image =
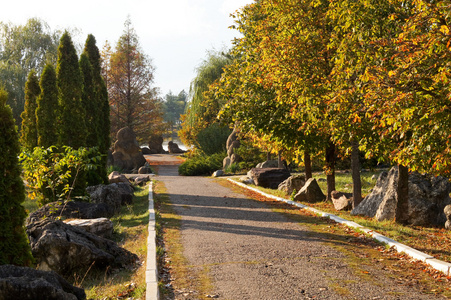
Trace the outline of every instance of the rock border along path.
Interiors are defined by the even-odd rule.
[[[433,268],[443,273],[447,276],[451,276],[451,263],[446,262],[436,259],[432,256],[422,252],[384,236],[370,229],[366,228],[359,224],[342,218],[332,214],[323,212],[314,208],[290,200],[265,193],[255,188],[248,186],[244,183],[238,182],[230,178],[226,178],[229,182],[258,193],[266,197],[279,201],[308,210],[324,217],[328,217],[338,223],[344,224],[349,227],[357,229],[371,236],[376,240],[396,249],[399,253],[403,252],[414,259],[424,262]]]
[[[155,213],[153,195],[153,184],[150,180],[149,189],[149,219],[148,232],[147,247],[147,251],[146,278],[146,300],[159,300],[158,277],[157,259],[156,252],[156,236],[155,217]]]

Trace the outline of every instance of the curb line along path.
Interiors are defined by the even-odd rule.
[[[223,299],[444,299],[443,297],[424,293],[406,284],[396,282],[390,272],[380,268],[379,265],[366,262],[355,266],[344,253],[335,249],[341,247],[339,237],[312,232],[306,227],[299,224],[272,210],[267,204],[250,199],[219,184],[212,178],[178,176],[178,165],[160,165],[157,180],[164,183],[168,192],[172,206],[181,218],[181,231],[184,254],[189,263],[188,267],[199,272],[204,272],[212,280],[213,290],[209,293]],[[191,294],[177,294],[174,299],[204,299],[205,295]],[[350,250],[356,253],[363,250],[356,246]]]

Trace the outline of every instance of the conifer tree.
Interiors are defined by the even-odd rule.
[[[58,94],[55,69],[52,64],[45,65],[45,67],[41,76],[40,85],[41,93],[37,99],[36,119],[38,138],[38,146],[46,148],[52,145],[55,145],[58,138],[57,131],[57,124],[56,120],[58,115]]]
[[[75,48],[67,30],[61,37],[58,49],[58,55],[56,72],[57,74],[58,99],[60,110],[58,131],[59,141],[59,145],[65,145],[70,146],[76,149],[82,146],[85,146],[87,129],[86,131],[85,114],[81,101],[83,85],[83,81]]]
[[[90,62],[88,57],[86,53],[82,53],[80,57],[79,63],[83,79],[83,83],[82,104],[86,113],[85,118],[86,125],[87,129],[86,144],[87,147],[99,147],[98,120],[100,111],[99,106],[99,102],[94,91],[93,74],[93,70]]]
[[[2,153],[0,159],[0,192],[0,265],[6,264],[23,265],[30,265],[33,260],[29,243],[23,226],[26,215],[25,209],[21,204],[25,199],[25,192],[18,161],[18,157],[20,150],[16,128],[11,109],[6,103],[7,99],[7,92],[0,88],[0,153]]]
[[[88,57],[92,67],[93,77],[93,85],[96,101],[99,109],[99,113],[96,117],[96,123],[99,142],[100,153],[106,155],[110,146],[110,111],[107,88],[101,73],[101,58],[99,50],[96,44],[95,36],[89,34],[85,44],[84,52]]]
[[[22,145],[25,149],[30,150],[37,146],[38,142],[38,136],[37,132],[36,119],[37,97],[39,96],[40,92],[39,80],[38,79],[35,71],[31,70],[28,76],[27,81],[25,85],[25,105],[24,110],[21,115],[22,121],[22,129],[21,134],[20,141]]]

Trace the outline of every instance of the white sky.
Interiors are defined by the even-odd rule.
[[[88,34],[93,34],[96,38],[98,46],[101,50],[107,39],[113,48],[124,29],[124,23],[129,15],[138,36],[143,51],[151,58],[156,69],[154,85],[160,88],[162,98],[171,90],[175,95],[183,89],[188,93],[190,82],[195,76],[195,70],[205,57],[206,52],[213,49],[220,50],[225,47],[230,48],[232,39],[238,35],[238,31],[227,28],[233,24],[233,20],[229,15],[245,5],[253,2],[253,0],[100,0],[59,1],[55,0],[11,0],[3,3],[0,12],[0,22],[11,22],[16,25],[25,24],[26,20],[33,17],[40,18],[49,24],[52,30],[71,28],[78,28],[82,33],[77,37],[73,37],[74,42],[83,44]]]

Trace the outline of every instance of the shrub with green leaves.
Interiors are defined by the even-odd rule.
[[[42,147],[36,147],[33,152],[23,152],[20,157],[24,172],[24,179],[27,181],[29,197],[36,200],[39,206],[52,202],[61,200],[78,199],[82,200],[86,198],[86,194],[87,178],[90,173],[95,173],[101,166],[101,156],[98,152],[97,148],[84,148],[74,149],[65,145],[60,152],[54,145],[46,149]]]
[[[222,152],[227,151],[226,147],[226,143],[228,138],[232,131],[227,127],[222,127],[217,123],[215,123],[199,132],[197,138],[198,147],[206,156],[211,155]]]
[[[183,163],[179,167],[179,175],[190,176],[210,175],[217,170],[222,169],[222,165],[224,157],[226,156],[226,152],[221,152],[209,156],[203,155],[194,156],[190,158]]]

